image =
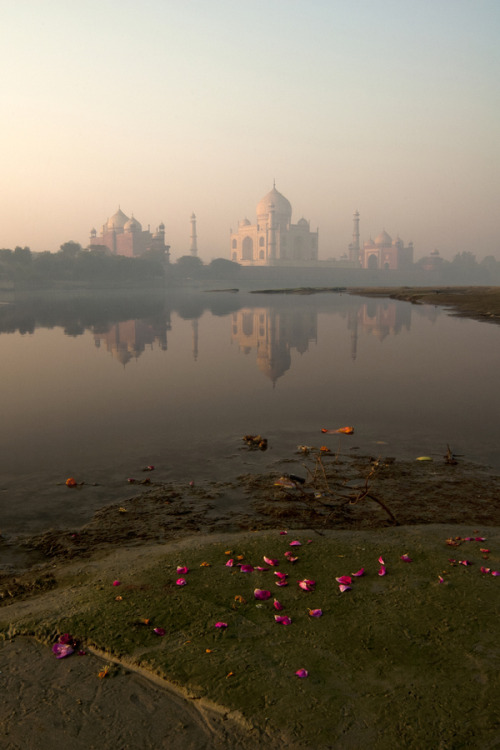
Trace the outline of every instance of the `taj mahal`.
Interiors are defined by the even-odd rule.
[[[318,231],[314,232],[310,231],[310,223],[302,217],[297,224],[291,224],[292,208],[290,202],[276,188],[274,183],[272,190],[263,197],[256,207],[257,223],[252,225],[246,218],[239,222],[237,231],[230,234],[231,252],[231,260],[244,266],[297,265],[313,265],[318,259]]]

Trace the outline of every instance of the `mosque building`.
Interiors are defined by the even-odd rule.
[[[413,243],[409,242],[405,248],[404,242],[398,237],[394,240],[384,229],[373,241],[372,237],[360,247],[359,221],[361,215],[356,211],[353,218],[353,232],[352,241],[349,245],[349,260],[357,264],[359,268],[374,270],[378,269],[387,270],[400,270],[409,269],[413,263]]]
[[[257,224],[252,224],[245,218],[239,222],[237,231],[230,234],[231,260],[245,266],[287,266],[316,264],[318,257],[318,231],[311,233],[310,222],[302,217],[296,225],[291,223],[292,208],[290,202],[277,190],[274,183],[272,190],[264,196],[257,206]]]
[[[163,252],[168,263],[170,246],[165,244],[165,225],[161,223],[154,234],[149,229],[143,230],[141,225],[133,216],[129,218],[120,208],[102,227],[99,237],[95,228],[91,229],[89,247],[107,247],[112,254],[130,257],[138,257],[148,251],[155,250]]]

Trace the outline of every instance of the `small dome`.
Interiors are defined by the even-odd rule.
[[[298,222],[298,226],[308,227],[309,226],[308,222],[305,218],[301,218]]]
[[[258,203],[256,211],[258,219],[266,219],[270,212],[272,206],[274,209],[275,215],[285,217],[289,220],[291,219],[292,209],[290,202],[280,193],[274,188]]]
[[[241,227],[248,226],[250,225],[250,221],[246,218],[239,222],[239,226]]]
[[[384,230],[382,230],[382,232],[375,238],[374,243],[377,245],[391,245],[392,243],[392,239],[388,233]]]
[[[142,230],[142,226],[133,216],[125,223],[124,228],[127,231],[140,231]]]
[[[123,229],[126,223],[129,219],[119,208],[117,212],[107,221],[107,227],[109,230],[116,229]]]

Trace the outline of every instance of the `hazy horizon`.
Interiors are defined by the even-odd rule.
[[[5,72],[0,87],[5,108],[0,127],[4,149],[1,179],[3,216],[0,232],[0,247],[29,246],[33,251],[56,250],[69,239],[87,246],[91,227],[98,229],[119,207],[153,230],[163,220],[174,260],[189,252],[190,214],[196,212],[199,254],[204,261],[229,256],[229,230],[245,217],[254,223],[256,204],[274,185],[292,202],[294,223],[304,216],[319,233],[320,259],[344,254],[352,234],[352,214],[359,209],[362,242],[384,230],[415,245],[415,260],[437,249],[446,260],[463,251],[500,258],[496,219],[499,191],[498,96],[500,5],[496,0],[353,0],[344,3],[333,0],[255,2],[236,5],[226,0],[199,2],[88,0],[81,2],[19,0],[0,7],[4,38],[0,54]]]

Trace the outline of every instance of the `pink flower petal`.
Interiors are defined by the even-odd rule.
[[[164,628],[160,627],[155,627],[153,630],[154,633],[159,636],[165,636],[166,632]]]
[[[308,677],[308,671],[305,669],[300,669],[295,672],[295,675],[300,678],[304,678]]]
[[[284,573],[279,571],[275,571],[274,574],[274,575],[281,579],[284,579],[288,577],[288,573]]]
[[[187,582],[185,578],[178,578],[176,581],[176,585],[180,586],[184,586],[188,583]]]
[[[180,574],[186,574],[189,572],[189,568],[186,566],[177,566],[176,572]]]
[[[475,537],[474,541],[479,541],[477,542],[481,541],[480,542],[486,541],[486,538],[484,537]]]
[[[344,584],[340,584],[339,587],[339,589],[341,593],[351,590],[351,586]]]
[[[378,559],[378,561],[381,565],[385,565],[385,563],[381,555]]]
[[[500,576],[500,571],[496,570],[494,571],[492,571],[491,574],[493,576]]]
[[[270,598],[271,596],[271,592],[266,590],[262,590],[257,588],[254,591],[254,597],[259,600],[266,600]]]
[[[301,546],[301,542],[297,540],[294,540],[289,543],[291,547],[296,547]]]
[[[121,581],[117,580],[114,580],[112,585],[116,587],[116,586],[120,586],[121,585]]]
[[[439,574],[438,579],[440,583],[444,583],[445,579],[440,575]]]
[[[350,576],[345,575],[336,578],[336,581],[341,584],[347,585],[351,584],[352,580]]]
[[[287,625],[291,625],[292,621],[290,617],[285,615],[275,615],[275,621],[280,624]]]
[[[235,559],[232,558],[228,559],[225,565],[227,567],[233,567],[234,565],[234,560]]]
[[[481,565],[480,571],[481,573],[486,574],[490,573],[490,570],[492,569],[482,566]]]
[[[250,573],[254,571],[254,569],[252,565],[248,564],[241,565],[240,570],[240,571],[246,573]]]
[[[275,609],[279,611],[283,610],[283,605],[276,599],[274,599],[274,603],[273,605]]]
[[[280,535],[286,535],[289,533],[285,530],[281,531],[280,530]]]
[[[409,556],[409,555],[405,553],[406,554],[401,555],[400,559],[405,562],[407,562],[411,563],[412,561],[412,560]]]
[[[72,654],[74,650],[71,645],[67,644],[59,643],[53,644],[52,650],[58,660],[66,657]]]
[[[224,629],[228,627],[227,623],[219,621],[215,623],[215,628],[220,629]]]
[[[256,566],[255,570],[256,570],[260,572],[264,572],[269,570],[269,568],[264,567],[260,566]]]
[[[266,557],[267,556],[263,556],[264,562],[268,565],[273,566],[277,566],[278,564],[278,560]]]
[[[485,553],[486,553],[486,554],[490,552],[490,550],[486,548],[480,548],[480,552]]]
[[[309,616],[317,618],[321,617],[323,613],[321,609],[308,609],[308,612]]]
[[[288,582],[284,579],[277,579],[279,580],[275,581],[275,585],[279,586],[280,587],[284,587],[288,586]]]
[[[304,579],[300,581],[299,580],[298,584],[300,588],[306,591],[310,591],[314,590],[315,585],[315,581],[313,580],[308,579]]]
[[[385,576],[386,574],[386,567],[383,565],[382,565],[378,572],[378,575],[381,576]]]
[[[472,564],[471,561],[465,560],[459,560],[458,563],[464,566],[470,566]]]
[[[299,558],[292,555],[288,555],[287,558],[288,562],[293,563],[295,563]]]
[[[364,575],[364,568],[362,568],[357,571],[357,572],[350,574],[354,577],[360,577]]]

